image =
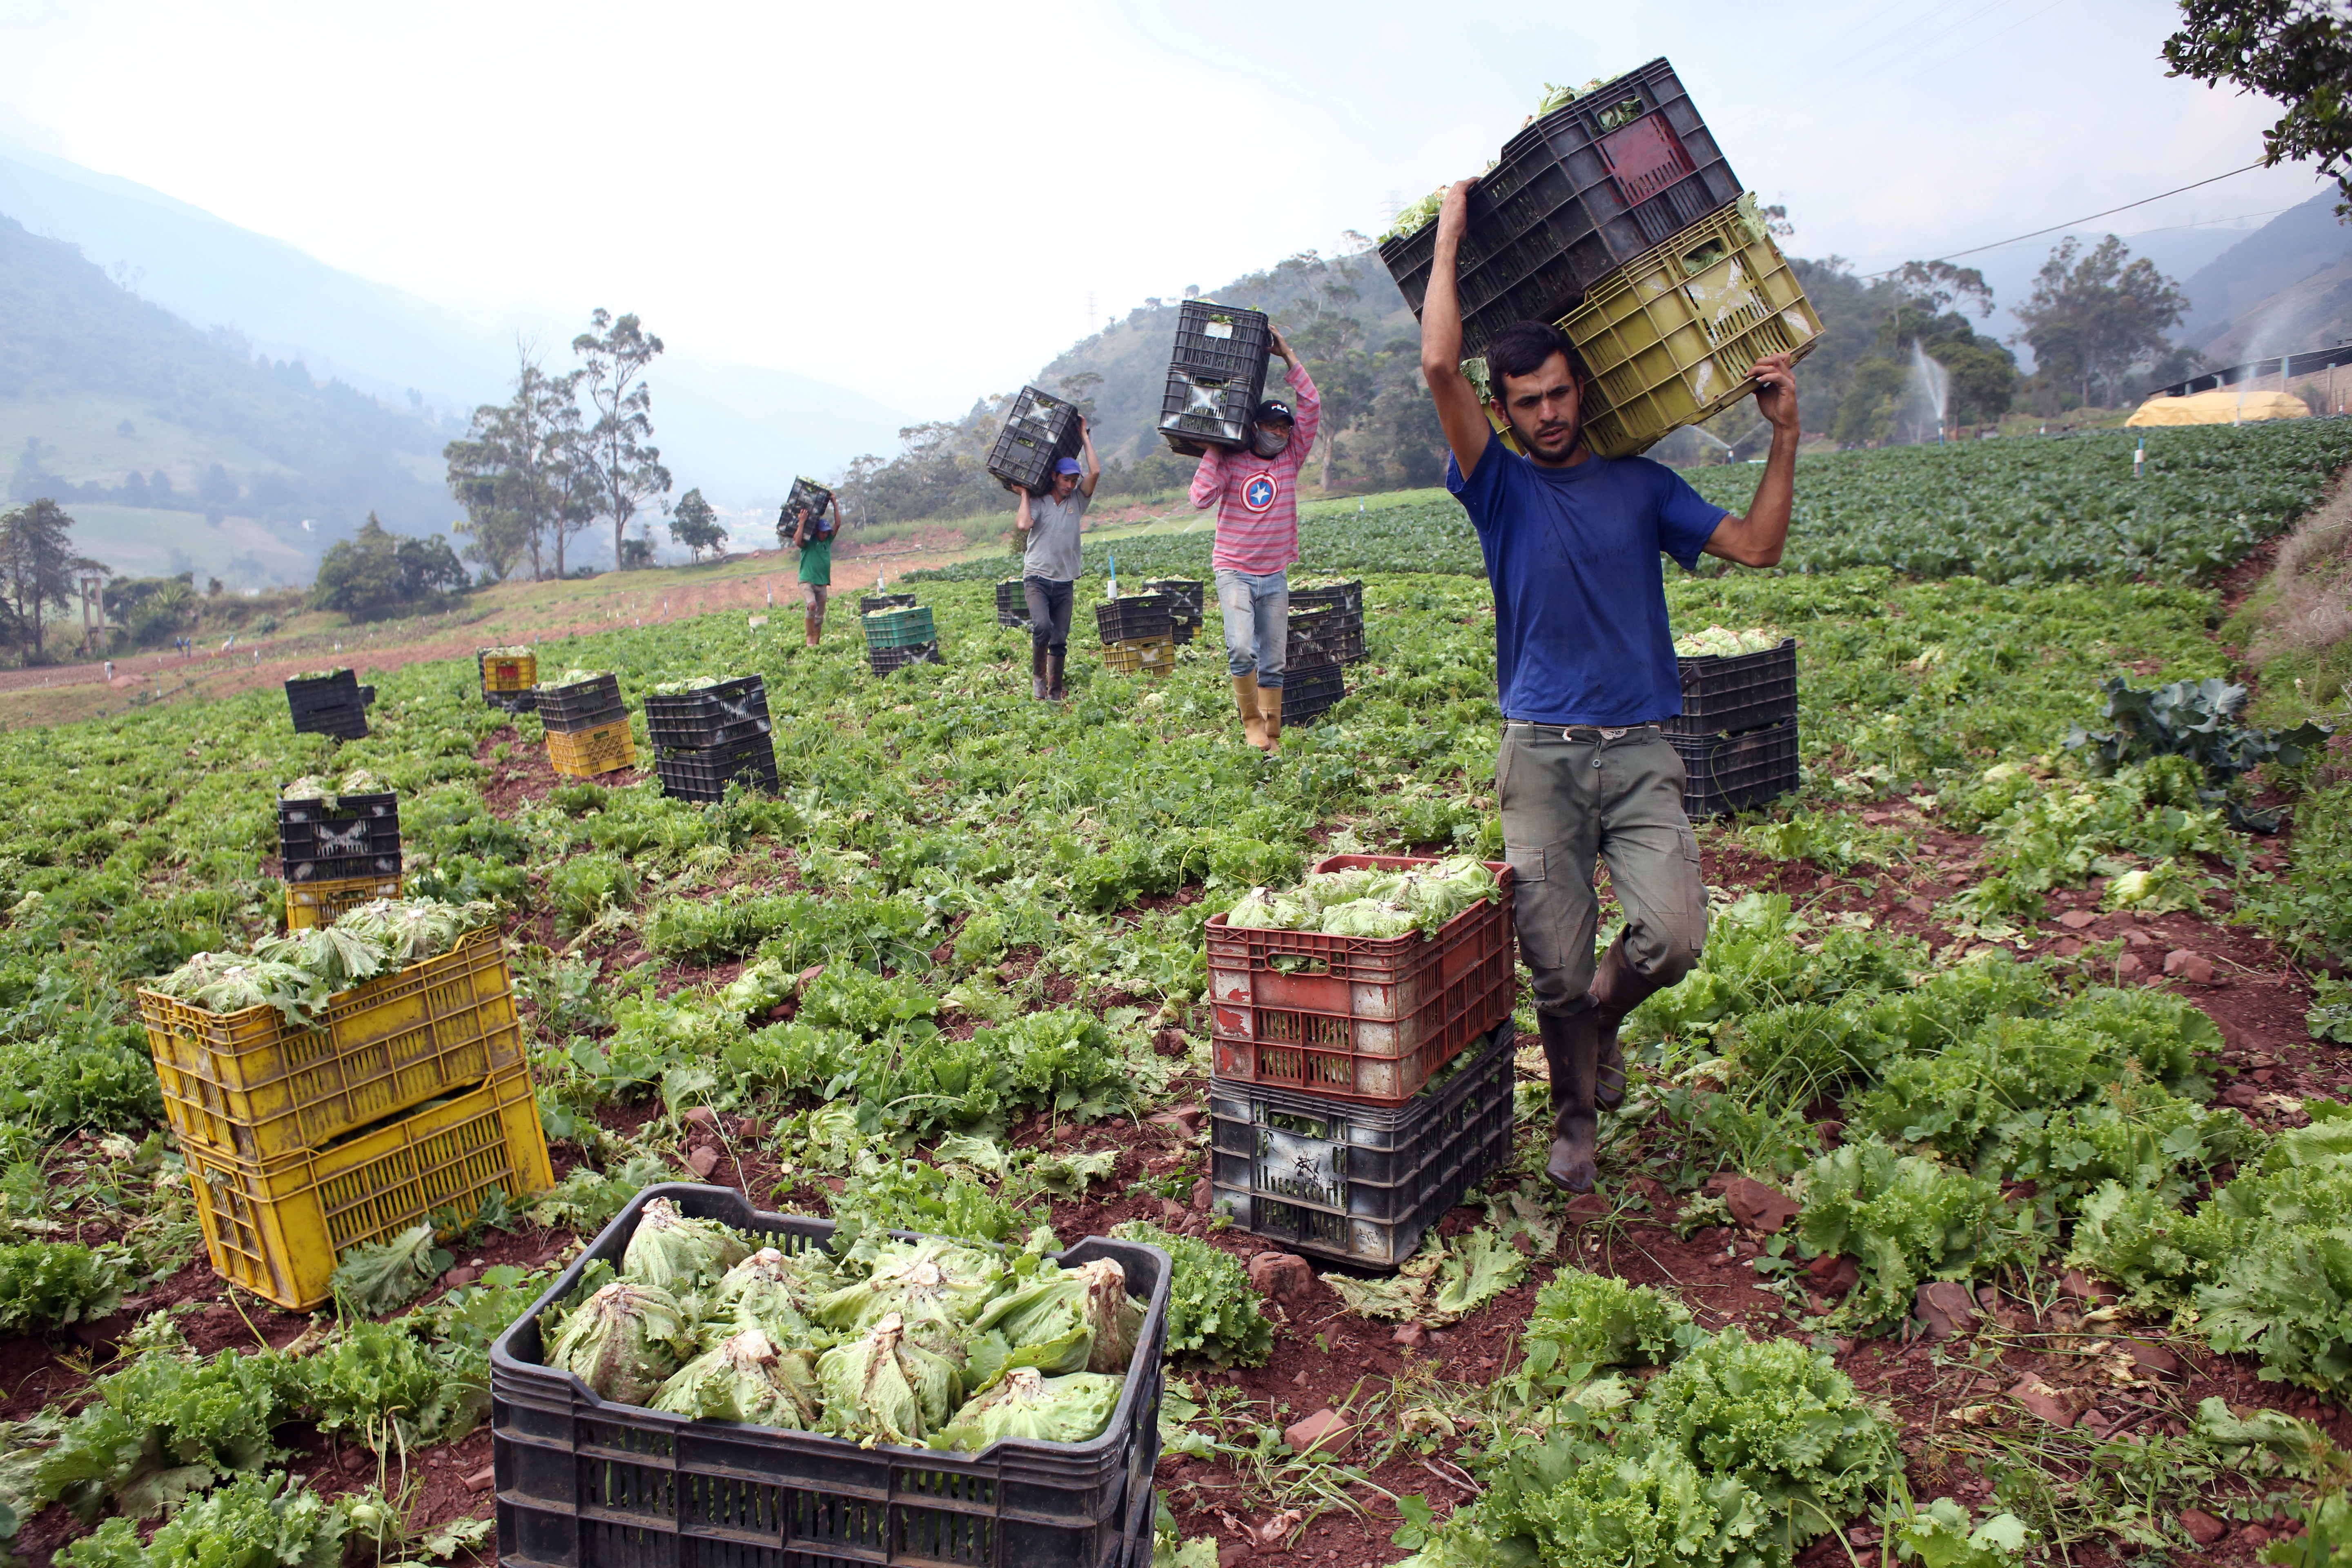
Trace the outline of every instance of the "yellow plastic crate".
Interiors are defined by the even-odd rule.
[[[537,666],[535,654],[503,654],[484,650],[478,656],[481,679],[481,689],[485,692],[519,692],[530,689],[537,685]]]
[[[446,1233],[471,1219],[494,1190],[519,1203],[551,1187],[553,1179],[528,1068],[519,1066],[451,1098],[323,1149],[264,1163],[243,1162],[198,1144],[185,1148],[188,1172],[213,1267],[223,1278],[290,1310],[307,1310],[326,1303],[337,1258],[352,1247],[385,1240],[430,1217]]]
[[[1174,638],[1171,636],[1124,640],[1106,644],[1103,650],[1106,665],[1114,672],[1129,675],[1139,673],[1160,677],[1172,673],[1175,660]]]
[[[488,929],[467,935],[451,952],[331,997],[324,1029],[297,1028],[268,1005],[217,1015],[153,991],[140,992],[141,1010],[171,1124],[188,1146],[199,1143],[238,1159],[258,1162],[323,1146],[344,1133],[524,1061],[523,1044],[500,933]]]
[[[1758,385],[1749,372],[1755,360],[1769,353],[1808,354],[1821,341],[1822,322],[1755,210],[1752,195],[1712,216],[1629,263],[1588,291],[1581,305],[1559,322],[1598,383],[1602,405],[1586,415],[1585,434],[1593,450],[1605,457],[1634,456],[1675,428],[1706,419],[1752,393]]]
[[[625,719],[586,731],[569,733],[550,731],[545,737],[551,763],[557,773],[577,777],[588,777],[636,765],[636,755],[630,723]]]
[[[286,882],[286,921],[289,932],[330,924],[351,910],[375,900],[400,897],[402,878],[365,876],[352,878],[321,879],[300,883]]]

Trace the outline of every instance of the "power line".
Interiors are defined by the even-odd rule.
[[[1927,264],[1951,260],[2068,229],[2211,184],[2265,165],[2263,160],[2243,167],[2081,218],[1989,244],[1970,247],[1929,259]],[[1865,279],[1888,276],[1901,269],[1900,266],[1863,276]]]

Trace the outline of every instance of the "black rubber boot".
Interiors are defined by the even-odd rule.
[[[1588,993],[1598,1022],[1598,1046],[1595,1102],[1600,1109],[1613,1110],[1623,1101],[1625,1073],[1619,1030],[1624,1016],[1663,986],[1636,971],[1625,953],[1624,937],[1622,931],[1602,957]]]
[[[1033,696],[1034,700],[1043,700],[1048,698],[1050,689],[1048,672],[1048,652],[1045,644],[1033,644]]]
[[[1057,702],[1067,700],[1067,693],[1064,680],[1066,651],[1049,651],[1047,655],[1047,694],[1050,700]]]
[[[1592,1190],[1596,1177],[1597,1116],[1595,1092],[1599,1037],[1596,1013],[1590,1009],[1572,1015],[1538,1014],[1538,1023],[1551,1080],[1556,1133],[1545,1174],[1558,1187],[1576,1194]]]

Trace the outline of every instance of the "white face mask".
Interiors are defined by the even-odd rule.
[[[1288,427],[1263,426],[1253,430],[1252,449],[1259,458],[1270,459],[1280,455],[1286,447],[1292,433]]]

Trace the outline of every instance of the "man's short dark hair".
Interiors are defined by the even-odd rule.
[[[1511,322],[1491,337],[1484,353],[1496,398],[1504,398],[1504,378],[1535,374],[1555,353],[1564,356],[1573,375],[1580,382],[1591,380],[1587,369],[1567,334],[1557,326],[1531,320]]]

